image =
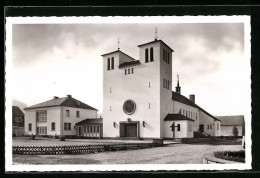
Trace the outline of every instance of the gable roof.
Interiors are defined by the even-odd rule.
[[[64,106],[78,108],[94,110],[98,110],[82,102],[75,99],[70,96],[67,97],[59,98],[46,101],[29,107],[25,108],[25,110],[38,108],[42,108],[58,106]]]
[[[12,106],[12,114],[16,116],[23,116],[24,118],[24,114],[18,106]]]
[[[194,121],[194,120],[187,117],[178,113],[176,114],[167,114],[167,115],[164,119],[164,121],[177,121],[181,120]]]
[[[103,118],[88,118],[86,119],[76,123],[76,125],[83,125],[88,124],[101,123],[102,125],[103,121]]]
[[[128,55],[120,50],[116,50],[116,51],[111,52],[101,55],[101,56],[105,57],[103,56],[109,55],[114,53],[118,53],[116,52],[121,53],[127,56],[133,60],[136,60],[134,58]]]
[[[161,42],[162,43],[166,46],[173,52],[175,51],[164,42],[161,40],[155,40],[153,41],[139,45],[137,46],[139,47],[149,44],[156,43],[157,42]]]
[[[226,126],[243,126],[244,124],[244,116],[242,115],[237,115],[233,116],[216,116],[217,118],[221,120],[221,125]]]
[[[139,65],[140,63],[140,61],[139,60],[135,60],[130,62],[125,62],[119,65],[118,67],[121,68],[130,66]]]
[[[194,103],[184,96],[176,92],[172,91],[172,99],[175,101],[177,101],[184,104],[197,108],[203,112],[207,115],[211,117],[215,120],[221,121],[220,120],[212,115],[196,104]]]

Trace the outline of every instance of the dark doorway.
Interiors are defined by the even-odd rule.
[[[120,126],[120,137],[137,137],[137,123],[121,123]]]
[[[204,125],[199,125],[199,132],[204,132]]]

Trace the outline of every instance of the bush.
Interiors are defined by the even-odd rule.
[[[214,156],[217,158],[228,160],[234,161],[237,162],[243,162],[244,164],[245,160],[245,151],[243,150],[239,151],[222,151],[214,152]]]

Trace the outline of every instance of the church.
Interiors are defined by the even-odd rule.
[[[220,120],[215,117],[202,108],[197,105],[195,101],[195,95],[191,95],[187,98],[181,94],[180,80],[178,76],[177,85],[174,92],[172,86],[172,63],[174,50],[162,40],[155,38],[155,40],[142,44],[138,45],[139,51],[139,58],[138,60],[121,51],[119,47],[116,51],[108,53],[102,55],[103,59],[103,138],[135,138],[139,139],[162,138],[193,138],[196,133],[214,136],[220,136]]]

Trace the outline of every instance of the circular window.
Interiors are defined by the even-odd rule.
[[[126,100],[123,106],[123,109],[124,113],[130,115],[134,113],[136,108],[136,106],[135,102],[131,100],[127,100],[127,102]]]

